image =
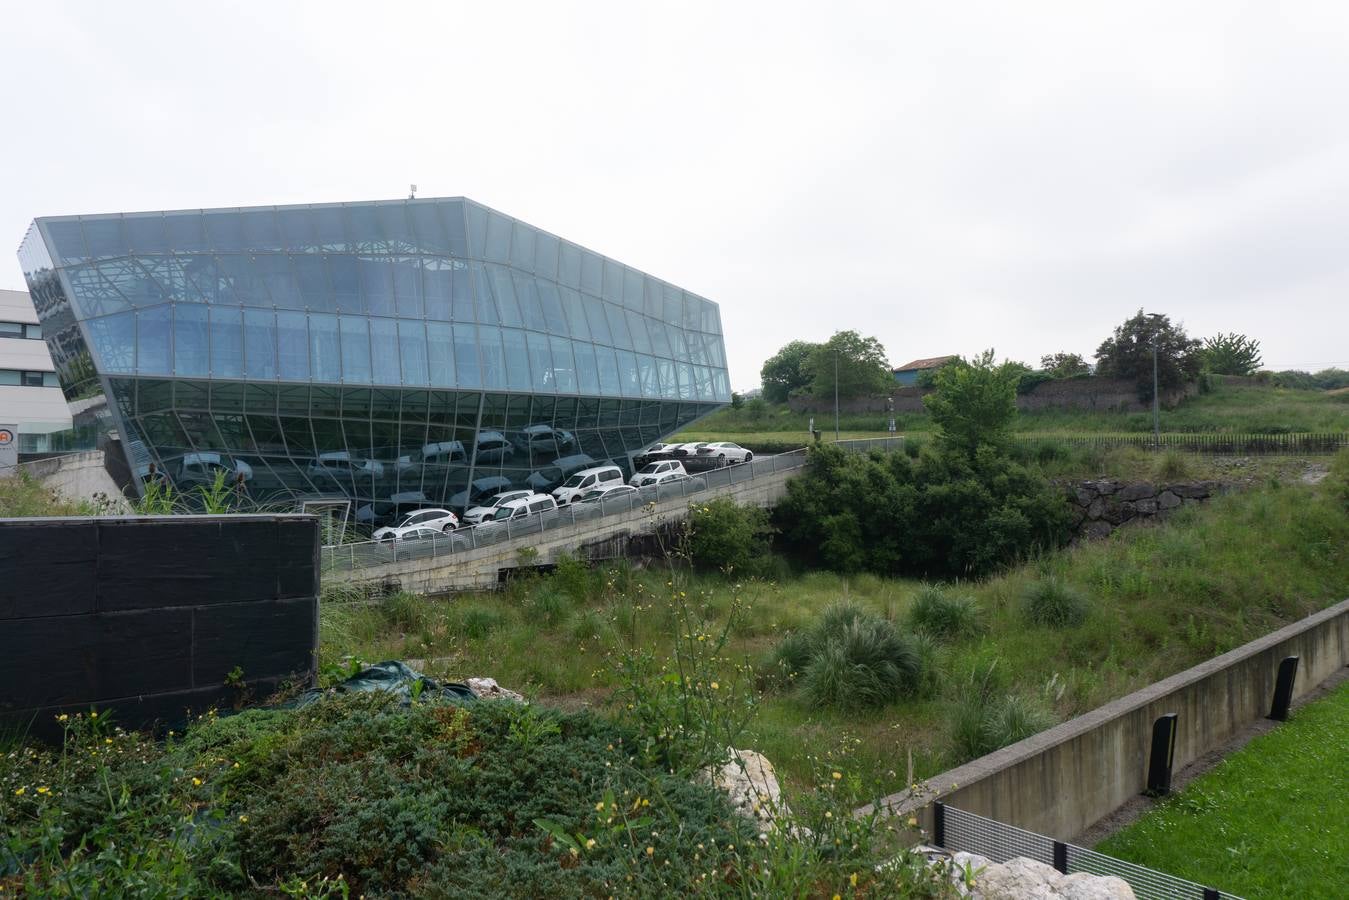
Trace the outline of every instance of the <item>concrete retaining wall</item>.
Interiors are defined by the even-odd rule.
[[[1063,840],[1072,840],[1145,789],[1152,727],[1158,716],[1173,712],[1179,715],[1173,770],[1178,771],[1203,754],[1224,744],[1249,724],[1269,714],[1278,665],[1288,655],[1301,657],[1294,696],[1302,696],[1349,663],[1349,603],[1348,599],[1328,609],[1042,733],[930,779],[921,802],[905,794],[887,798],[883,804],[904,817],[921,810],[931,828],[930,800],[938,799],[961,809]]]
[[[502,570],[521,566],[520,549],[530,548],[537,552],[530,564],[549,564],[565,553],[584,558],[614,555],[614,548],[636,537],[655,533],[658,529],[686,518],[689,506],[704,497],[729,498],[742,505],[772,506],[786,495],[786,482],[805,469],[797,468],[768,474],[704,494],[671,498],[624,514],[568,525],[484,547],[460,551],[436,558],[419,558],[324,574],[325,579],[360,585],[382,585],[418,593],[437,594],[490,588],[497,584]]]
[[[0,519],[0,723],[46,738],[55,735],[54,713],[112,708],[119,724],[136,727],[235,702],[244,693],[262,699],[288,677],[309,678],[314,671],[317,642],[318,522],[314,516],[251,515]],[[229,687],[225,680],[237,666],[243,682]]]
[[[104,451],[94,450],[58,456],[24,463],[19,468],[68,501],[94,500],[97,495],[101,494],[114,501],[120,501],[124,495],[106,469]]]

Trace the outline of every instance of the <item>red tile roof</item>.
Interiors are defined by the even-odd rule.
[[[917,359],[897,368],[892,371],[897,372],[932,369],[938,368],[947,362],[956,358],[954,355],[936,357],[923,359]]]

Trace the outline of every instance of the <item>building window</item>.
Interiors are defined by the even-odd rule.
[[[28,371],[22,370],[0,369],[0,385],[41,387],[46,386],[59,387],[59,380],[54,372]]]
[[[34,324],[0,321],[0,338],[16,338],[41,339],[41,325]]]

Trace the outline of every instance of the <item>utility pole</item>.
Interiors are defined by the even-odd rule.
[[[1153,399],[1154,439],[1154,450],[1160,451],[1159,404],[1158,348],[1160,321],[1165,316],[1155,313],[1151,313],[1147,316],[1152,321],[1154,328],[1152,339],[1153,377]]]
[[[836,442],[840,440],[839,417],[839,362],[838,353],[836,349],[835,356],[835,408],[836,430]]]

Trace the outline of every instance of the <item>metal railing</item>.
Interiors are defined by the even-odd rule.
[[[570,504],[553,511],[463,528],[421,539],[389,542],[369,541],[325,545],[320,552],[323,571],[348,571],[407,560],[440,558],[482,547],[498,545],[529,535],[581,524],[598,523],[612,516],[625,515],[654,503],[677,498],[697,497],[787,470],[798,469],[806,465],[806,451],[802,449],[788,453],[756,458],[747,462],[704,471],[681,480],[647,487],[611,498],[585,503]]]
[[[940,802],[934,802],[934,838],[936,846],[952,851],[961,851],[985,857],[996,863],[1004,863],[1015,857],[1025,857],[1052,866],[1064,875],[1080,872],[1118,877],[1127,882],[1140,900],[1241,900],[1237,896],[1174,876],[956,808]]]
[[[1064,434],[1012,433],[1011,438],[1020,444],[1039,445],[1066,445],[1107,449],[1127,447],[1142,449],[1170,449],[1203,454],[1235,454],[1258,455],[1281,454],[1330,454],[1349,446],[1349,431],[1281,434],[1189,433],[1162,434],[1159,441],[1151,433],[1129,434]],[[865,452],[872,450],[892,451],[903,449],[905,437],[857,439],[829,442],[850,451]],[[929,439],[931,434],[917,434],[914,438]]]

